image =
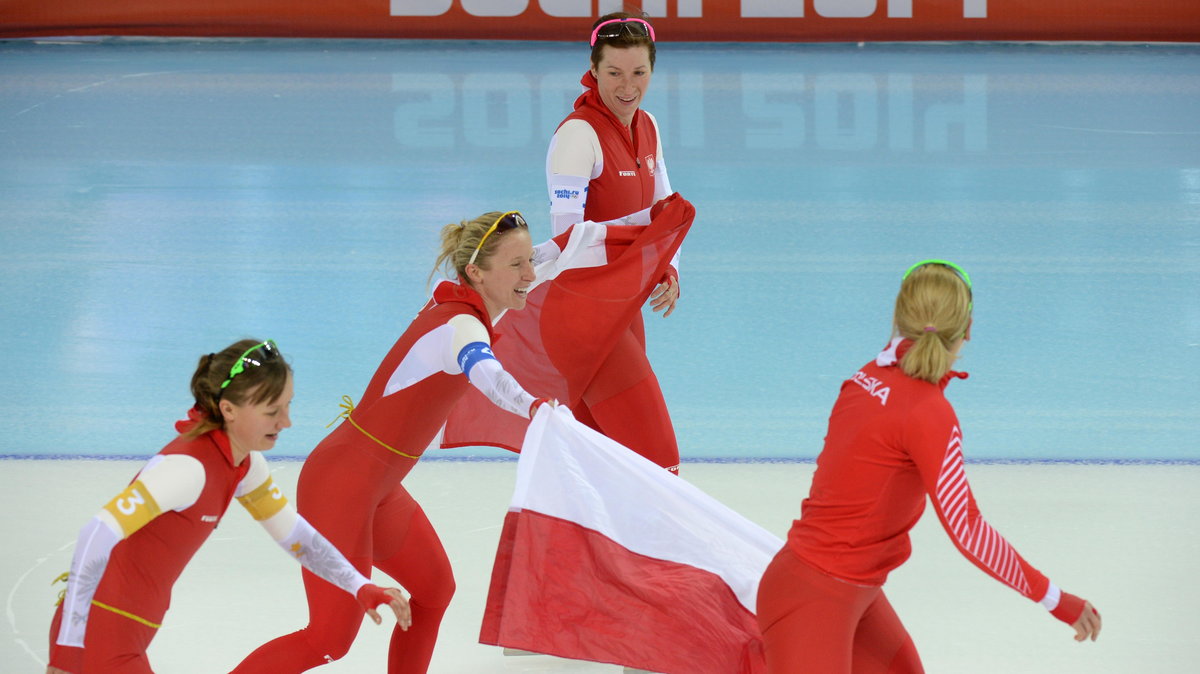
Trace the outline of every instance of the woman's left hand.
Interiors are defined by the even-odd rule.
[[[1090,639],[1095,642],[1101,630],[1102,622],[1099,612],[1095,610],[1091,603],[1085,601],[1083,611],[1079,618],[1072,626],[1076,631],[1075,640],[1081,642]]]
[[[661,283],[656,286],[650,297],[651,308],[655,312],[661,311],[665,309],[664,318],[670,315],[674,310],[680,294],[680,289],[677,277],[672,275],[668,275],[665,283]]]

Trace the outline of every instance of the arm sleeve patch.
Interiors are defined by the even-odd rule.
[[[458,364],[463,373],[470,379],[470,371],[478,362],[489,359],[495,360],[495,357],[488,343],[476,341],[465,345],[459,352],[457,359]]]
[[[262,484],[245,495],[238,497],[238,501],[251,515],[257,521],[264,521],[278,513],[287,505],[288,501],[278,486],[274,485],[273,478],[269,477]]]
[[[104,510],[113,516],[121,528],[124,537],[128,537],[151,521],[161,513],[161,509],[149,491],[140,480],[136,480],[105,506]]]

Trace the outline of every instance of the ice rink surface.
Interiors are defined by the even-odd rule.
[[[1105,626],[1097,643],[1076,644],[1071,630],[1037,606],[982,573],[958,553],[930,511],[915,528],[913,557],[890,577],[885,591],[913,637],[929,673],[1114,674],[1189,674],[1200,664],[1195,643],[1200,586],[1194,579],[1200,538],[1200,503],[1194,493],[1200,474],[1198,465],[1149,465],[991,464],[968,466],[968,474],[984,515],[1028,560],[1066,590],[1088,598],[1101,610]],[[299,568],[236,503],[176,583],[172,608],[150,651],[151,662],[164,674],[225,673],[262,642],[304,626],[307,615]],[[3,672],[37,672],[44,659],[55,591],[49,582],[69,566],[74,533],[138,468],[132,461],[19,461],[5,461],[0,477],[0,504],[6,512],[29,513],[5,522],[8,552],[0,558],[6,614],[0,651]],[[458,589],[445,619],[430,671],[434,674],[489,674],[493,672],[621,672],[618,666],[566,661],[546,656],[504,657],[497,648],[477,644],[492,562],[515,474],[515,463],[436,461],[420,464],[405,483],[426,509],[453,562]],[[813,465],[802,463],[684,464],[684,477],[769,531],[784,537],[808,485]],[[348,657],[317,671],[352,673],[384,672],[389,630],[365,622]],[[276,483],[292,495],[300,463],[274,462]]]
[[[899,273],[919,258],[944,257],[964,264],[975,281],[975,328],[961,365],[972,377],[948,389],[964,427],[967,460],[1015,461],[967,466],[985,516],[1035,565],[1065,589],[1093,600],[1106,619],[1099,643],[1075,645],[1067,628],[962,560],[930,514],[916,527],[914,556],[886,586],[931,672],[1192,672],[1200,670],[1197,568],[1200,436],[1200,47],[1193,45],[920,44],[726,45],[663,43],[646,108],[659,118],[672,186],[697,205],[698,218],[684,246],[681,302],[675,316],[648,319],[649,348],[679,435],[687,479],[781,537],[800,509],[824,427],[839,384],[885,344]],[[76,530],[131,477],[140,461],[77,456],[147,457],[170,439],[171,424],[190,403],[185,386],[198,356],[245,336],[274,337],[297,370],[294,423],[273,454],[277,480],[291,492],[303,456],[321,439],[343,393],[357,398],[381,357],[423,302],[439,225],[491,210],[522,209],[537,238],[546,234],[545,142],[576,96],[588,51],[579,43],[103,40],[0,42],[0,352],[0,504],[5,512],[0,580],[6,601],[0,672],[37,672],[44,657],[53,578],[67,567]],[[236,506],[185,572],[150,658],[166,674],[225,672],[260,642],[304,624],[303,594],[295,567]],[[439,460],[423,463],[406,482],[445,540],[460,584],[432,664],[437,673],[618,671],[613,667],[533,657],[506,658],[476,642],[491,561],[516,469],[512,462]],[[355,650],[329,672],[381,672],[387,630],[365,625]],[[447,451],[443,457],[499,457],[501,451]]]

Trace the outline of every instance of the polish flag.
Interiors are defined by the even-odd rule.
[[[531,423],[521,449],[514,496],[501,534],[479,642],[570,658],[614,664],[668,674],[750,674],[765,672],[762,641],[754,613],[759,580],[783,541],[652,462],[574,420],[567,408],[542,406]]]
[[[662,277],[694,221],[695,208],[677,193],[648,208],[615,221],[578,223],[553,239],[561,254],[537,266],[535,285],[530,289],[524,310],[507,312],[496,320],[493,352],[506,369],[532,396],[553,398],[570,406],[576,405],[620,336],[632,326],[639,331],[642,306]],[[530,420],[500,409],[470,386],[447,418],[439,443],[442,448],[487,445],[518,451]]]

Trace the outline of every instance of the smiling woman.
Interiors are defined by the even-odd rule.
[[[359,573],[369,574],[372,565],[392,577],[412,593],[413,629],[394,631],[388,657],[391,674],[418,674],[427,671],[441,622],[455,589],[453,572],[440,539],[422,509],[401,483],[438,434],[455,403],[473,386],[497,406],[513,414],[530,417],[547,398],[534,398],[503,368],[491,350],[494,321],[508,309],[522,309],[534,277],[530,238],[524,218],[515,211],[486,213],[474,219],[444,226],[441,232],[441,249],[433,270],[445,269],[454,280],[442,280],[435,286],[432,298],[387,353],[356,407],[347,399],[343,423],[319,444],[304,463],[298,482],[298,509],[305,517],[331,532],[331,541],[347,554]],[[245,659],[234,672],[284,673],[304,671],[346,655],[356,636],[364,609],[315,575],[304,574],[310,620],[307,627],[264,644]]]
[[[590,35],[590,68],[580,80],[586,91],[574,102],[574,110],[560,125],[551,140],[546,164],[553,234],[558,235],[577,222],[614,220],[647,208],[673,193],[663,160],[661,137],[655,117],[640,108],[650,84],[656,59],[655,31],[647,20],[624,12],[605,15],[594,23]],[[676,436],[661,388],[647,358],[643,323],[639,312],[594,372],[581,400],[573,404],[573,412],[583,422],[674,473],[678,471],[679,453]],[[652,309],[666,317],[674,312],[680,293],[677,251],[649,297]],[[549,322],[567,322],[579,308],[568,303],[548,301],[544,311]]]
[[[533,249],[526,221],[518,211],[504,213],[487,213],[468,223],[447,226],[443,233],[443,253],[434,269],[448,262],[453,263],[456,275],[479,293],[494,322],[506,309],[523,309],[528,291],[535,278],[533,267]],[[477,236],[478,241],[470,252],[465,264],[459,259]]]

